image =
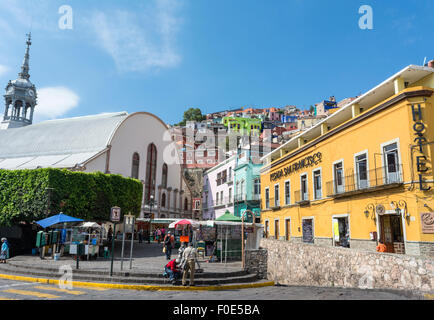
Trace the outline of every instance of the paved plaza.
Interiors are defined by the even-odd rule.
[[[132,269],[130,269],[130,260],[129,262],[131,241],[125,241],[124,253],[123,272],[153,272],[163,272],[164,267],[168,262],[164,253],[162,252],[163,244],[153,243],[141,243],[135,241],[133,247]],[[28,266],[36,266],[48,268],[69,265],[74,269],[76,268],[76,262],[71,256],[67,255],[63,256],[57,261],[52,260],[50,256],[42,261],[38,256],[26,255],[11,257],[10,261],[15,264],[22,264]],[[208,263],[206,259],[199,257],[199,263],[204,272],[228,272],[241,270],[241,261],[227,261]],[[79,261],[79,269],[85,271],[110,271],[111,259],[106,259],[100,256],[97,260],[84,261]],[[115,244],[115,256],[113,266],[113,272],[121,272],[121,261],[122,241],[117,240]],[[178,253],[178,249],[173,249],[171,259],[177,258]]]

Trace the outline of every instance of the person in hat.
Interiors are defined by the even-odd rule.
[[[176,268],[180,263],[180,259],[173,259],[166,264],[165,268],[165,272],[168,276],[169,274],[169,281],[174,285],[176,282],[176,278],[177,280],[180,276],[180,270]]]
[[[172,241],[171,232],[169,231],[165,236],[163,241],[165,249],[166,257],[167,260],[170,260],[171,256],[172,246]]]
[[[2,243],[0,255],[0,263],[6,263],[6,259],[8,258],[9,252],[9,246],[6,238],[2,238],[1,241]]]

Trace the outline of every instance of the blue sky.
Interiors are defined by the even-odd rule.
[[[292,105],[306,108],[334,94],[338,100],[365,92],[409,64],[421,65],[425,57],[429,60],[434,59],[434,45],[431,39],[434,19],[431,0],[382,1],[262,0],[134,0],[129,1],[111,0],[100,1],[92,0],[0,0],[0,83],[4,87],[9,79],[15,79],[23,58],[25,46],[25,35],[31,28],[33,39],[30,64],[31,80],[39,90],[39,105],[35,112],[38,121],[50,118],[68,117],[116,111],[146,111],[154,113],[168,123],[179,122],[185,109],[198,106],[204,113],[245,106],[266,107]],[[359,7],[369,4],[373,10],[373,30],[359,29]],[[72,7],[73,29],[61,30],[58,24],[60,18],[59,9],[63,4]]]

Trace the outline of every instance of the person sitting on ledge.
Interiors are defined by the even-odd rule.
[[[385,244],[384,244],[382,240],[380,240],[378,246],[376,248],[377,252],[386,252],[387,248]]]

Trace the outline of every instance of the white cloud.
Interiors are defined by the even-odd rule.
[[[38,102],[35,109],[35,121],[41,120],[58,118],[77,106],[80,100],[78,95],[74,92],[67,88],[63,87],[45,87],[37,91],[38,98]]]
[[[9,68],[8,67],[4,65],[0,65],[0,76],[2,76],[8,72],[9,70]]]
[[[100,11],[94,13],[90,20],[91,25],[101,46],[114,60],[119,71],[125,72],[134,71],[144,72],[151,69],[168,68],[177,66],[181,60],[180,56],[177,52],[175,47],[176,37],[182,20],[177,15],[177,10],[179,6],[179,0],[154,0],[153,4],[144,10],[133,11],[118,10],[107,13]]]

